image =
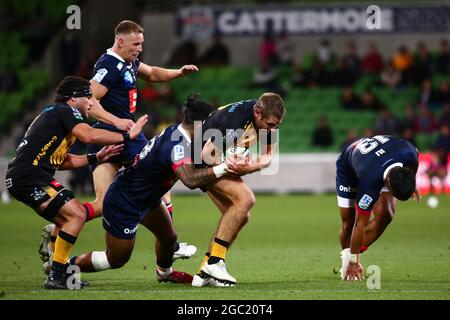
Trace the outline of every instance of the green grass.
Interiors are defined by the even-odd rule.
[[[251,219],[227,254],[227,266],[230,273],[238,279],[238,285],[233,288],[194,288],[189,286],[157,283],[154,277],[155,258],[153,249],[154,237],[144,228],[139,229],[135,250],[128,264],[121,269],[92,274],[82,274],[83,279],[90,281],[91,285],[82,291],[72,292],[49,291],[42,288],[44,276],[40,269],[41,263],[37,253],[41,227],[46,223],[28,208],[14,201],[8,205],[0,205],[0,299],[189,299],[419,299],[450,299],[450,197],[441,197],[438,209],[429,209],[425,202],[418,204],[412,201],[399,204],[396,217],[383,236],[362,256],[363,266],[378,265],[381,270],[381,290],[369,290],[365,281],[357,283],[342,282],[333,271],[339,269],[339,247],[337,235],[340,223],[334,195],[302,195],[280,196],[257,195],[257,204],[252,212]],[[174,216],[180,240],[197,245],[199,251],[191,260],[178,261],[173,265],[177,269],[195,274],[220,215],[209,199],[202,195],[174,196]],[[104,233],[100,219],[87,224],[77,242],[74,253],[104,249]]]

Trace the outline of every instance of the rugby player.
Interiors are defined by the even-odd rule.
[[[244,153],[251,145],[259,142],[261,153],[254,161],[248,157],[241,159],[227,156],[226,164],[228,168],[239,175],[255,172],[263,169],[270,165],[273,153],[276,147],[276,132],[285,115],[284,101],[277,93],[264,93],[256,100],[245,100],[229,104],[214,111],[205,121],[202,127],[205,142],[201,151],[201,156],[194,155],[194,161],[199,158],[203,161],[198,167],[215,165],[225,150],[234,147],[239,147]],[[255,203],[255,195],[239,176],[225,176],[206,185],[204,189],[220,211],[222,216],[216,229],[213,234],[209,248],[200,266],[199,272],[194,277],[192,285],[197,287],[208,286],[234,286],[237,280],[228,273],[225,262],[225,257],[228,249],[249,219],[250,210]],[[219,134],[215,134],[215,130],[219,130]],[[209,138],[208,130],[212,134]],[[268,139],[262,139],[263,135]]]
[[[139,61],[138,56],[143,51],[144,30],[140,25],[132,21],[126,20],[119,23],[115,29],[115,40],[113,46],[99,58],[94,67],[91,85],[94,103],[90,115],[99,121],[94,124],[94,127],[116,132],[124,132],[130,129],[134,124],[134,116],[137,106],[137,94],[136,81],[137,77],[149,82],[166,82],[199,70],[195,65],[186,65],[178,69],[167,69],[148,65]],[[143,132],[138,138],[125,143],[122,152],[118,155],[101,164],[91,165],[93,176],[96,199],[92,202],[86,204],[90,211],[89,220],[101,216],[104,196],[115,175],[122,166],[128,166],[142,149],[147,142]],[[41,241],[39,249],[39,253],[44,264],[44,271],[48,270],[50,256],[54,245],[55,234],[59,231],[52,225],[48,225],[43,228]],[[185,243],[177,243],[177,250],[173,258],[188,258],[196,253],[196,247]],[[88,153],[95,153],[102,147],[97,145],[88,145]],[[172,207],[169,195],[166,195],[169,208],[172,212]]]
[[[86,220],[89,212],[87,205],[79,202],[72,192],[59,183],[54,177],[55,170],[66,170],[106,161],[111,157],[116,155],[123,149],[123,143],[138,137],[147,120],[147,116],[143,116],[131,128],[129,132],[118,133],[90,127],[85,121],[93,104],[89,81],[78,77],[68,76],[63,79],[57,89],[57,96],[54,104],[47,106],[39,116],[33,121],[16,151],[16,155],[9,164],[6,176],[6,186],[13,197],[32,208],[43,218],[54,223],[59,229],[56,239],[52,266],[43,287],[50,289],[68,289],[66,269],[69,255]],[[84,143],[107,144],[120,144],[115,146],[104,147],[96,153],[84,155],[75,155],[67,153],[70,147],[78,139]]]
[[[341,254],[342,265],[340,275],[343,280],[359,280],[363,279],[364,269],[360,262],[360,253],[364,252],[369,246],[378,239],[392,220],[396,209],[396,200],[406,201],[413,196],[419,202],[420,196],[416,188],[416,180],[415,176],[418,168],[418,151],[416,147],[406,140],[390,136],[377,135],[371,138],[362,138],[345,147],[336,162],[336,187],[337,197],[342,223],[339,236],[342,249]],[[372,211],[375,217],[370,221]]]
[[[192,283],[192,276],[186,273],[172,270],[173,257],[177,236],[168,211],[161,197],[168,192],[179,178],[188,187],[192,189],[196,188],[231,173],[225,164],[210,168],[194,168],[191,158],[191,150],[194,133],[194,121],[199,121],[198,126],[207,117],[211,110],[211,106],[206,103],[192,99],[188,99],[185,106],[183,123],[176,125],[170,126],[147,143],[132,166],[119,173],[106,193],[103,214],[103,226],[106,232],[106,250],[89,252],[76,257],[71,257],[71,263],[79,266],[82,272],[95,272],[122,267],[130,258],[134,245],[139,224],[143,225],[156,236],[156,277],[159,282]]]

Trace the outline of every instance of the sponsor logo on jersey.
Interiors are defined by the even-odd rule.
[[[42,112],[47,112],[52,110],[56,107],[53,105],[49,106],[48,106],[43,109]]]
[[[61,185],[57,180],[53,180],[51,183],[51,185],[52,185],[56,188],[60,187]]]
[[[124,74],[124,81],[128,84],[133,84],[134,81],[130,71],[126,71]]]
[[[54,135],[49,142],[44,145],[45,146],[41,148],[41,150],[33,161],[33,165],[36,166],[38,166],[39,162],[46,154],[48,150],[57,139],[56,135],[55,137]]]
[[[361,209],[366,210],[368,209],[373,200],[373,198],[366,194],[364,194],[358,203],[358,205]]]
[[[117,65],[117,69],[120,70],[123,68],[123,63],[121,62],[120,61]]]
[[[40,200],[47,195],[47,193],[41,190],[36,187],[31,195],[33,197],[34,201],[38,201]]]
[[[73,114],[76,119],[83,120],[83,118],[81,114],[78,109],[77,109],[73,107],[71,107]]]
[[[99,83],[101,83],[101,82],[105,76],[106,76],[108,72],[107,69],[103,68],[102,68],[98,70],[93,78],[93,80]]]
[[[138,225],[137,225],[132,229],[126,228],[122,231],[126,234],[132,234],[136,232],[138,228]]]
[[[17,149],[15,150],[17,151],[29,143],[28,142],[25,138],[19,145]]]
[[[350,186],[346,186],[340,185],[339,187],[339,191],[344,192],[355,192],[358,190],[354,187]]]
[[[174,154],[174,162],[176,162],[184,158],[185,157],[184,148],[183,146],[177,145],[176,145],[173,150]]]

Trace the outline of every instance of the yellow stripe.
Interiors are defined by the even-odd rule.
[[[215,242],[214,242],[212,246],[211,255],[212,256],[220,258],[225,260],[225,256],[227,251],[227,248]]]
[[[58,166],[62,164],[70,148],[76,140],[76,137],[72,134],[70,133],[62,140],[60,144],[50,157],[50,163],[53,165]]]
[[[219,107],[218,106],[218,110],[221,110],[226,108],[232,105],[233,104],[235,103],[229,103],[229,104]]]

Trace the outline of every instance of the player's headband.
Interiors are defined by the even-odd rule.
[[[84,86],[69,90],[60,90],[59,94],[63,97],[65,98],[76,97],[90,97],[92,96],[92,92],[90,86]]]

